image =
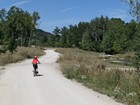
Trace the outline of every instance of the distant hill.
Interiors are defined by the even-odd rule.
[[[37,38],[44,37],[45,37],[49,35],[53,35],[52,34],[41,29],[36,29],[36,36]]]
[[[36,36],[33,37],[33,44],[37,43],[35,44],[40,45],[45,45],[46,42],[47,44],[48,36],[53,35],[49,32],[47,32],[41,29],[36,29]],[[36,38],[36,42],[35,40]]]

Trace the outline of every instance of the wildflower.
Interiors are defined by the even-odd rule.
[[[134,92],[132,92],[128,94],[127,97],[132,96],[136,96],[136,93]]]
[[[114,93],[117,94],[121,93],[120,92],[120,87],[118,86],[116,86],[115,90],[114,88]]]

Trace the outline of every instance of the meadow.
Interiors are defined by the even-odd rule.
[[[128,105],[140,105],[140,72],[135,69],[132,65],[133,53],[120,54],[116,55],[106,55],[102,53],[98,53],[86,51],[81,50],[77,49],[66,48],[66,49],[61,48],[56,50],[58,52],[62,54],[59,60],[58,61],[60,64],[61,69],[63,73],[67,78],[75,80],[94,90],[107,95],[118,101],[122,102]],[[122,61],[120,62],[115,62],[113,61]],[[125,64],[124,61],[128,61]]]

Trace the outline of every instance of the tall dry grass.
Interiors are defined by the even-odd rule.
[[[89,52],[77,49],[57,49],[58,52],[62,54],[62,55],[59,60],[60,64],[61,64],[61,68],[65,76],[70,79],[74,79],[78,81],[83,83],[90,88],[104,94],[106,94],[109,96],[113,97],[119,101],[123,102],[130,105],[140,105],[140,87],[139,82],[140,78],[137,72],[134,71],[122,70],[116,68],[121,67],[125,67],[125,65],[111,64],[106,60],[102,59],[99,56],[102,54],[91,52]],[[111,66],[112,68],[113,69],[108,70],[107,68]]]
[[[36,56],[40,56],[44,54],[43,49],[42,49],[38,47],[30,48],[32,47],[28,48],[30,47],[18,47],[17,50],[18,51],[16,51],[12,54],[8,51],[5,53],[1,53],[0,56],[0,66],[5,65],[10,63],[14,63],[25,59],[28,58],[33,58],[36,54]]]

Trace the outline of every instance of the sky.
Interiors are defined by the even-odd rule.
[[[120,18],[124,21],[129,23],[132,18],[129,13],[129,6],[120,0],[0,0],[0,9],[1,9],[5,8],[8,11],[11,6],[15,6],[21,8],[26,11],[26,10],[30,13],[32,14],[35,11],[39,12],[40,17],[41,17],[39,21],[38,19],[38,27],[36,28],[39,28],[45,31],[50,32],[52,33],[56,26],[60,28],[60,29],[65,26],[68,27],[70,26],[68,25],[76,25],[80,22],[89,22],[97,17],[101,17],[101,15],[105,17],[114,18]]]

